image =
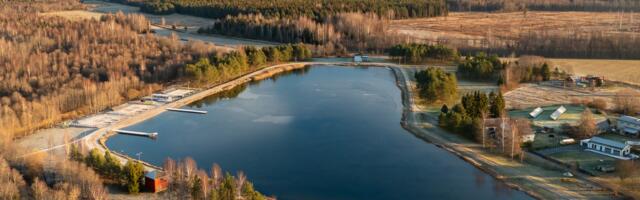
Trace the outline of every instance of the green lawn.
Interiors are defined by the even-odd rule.
[[[569,151],[563,152],[547,155],[548,156],[564,163],[573,165],[577,163],[580,168],[590,172],[597,175],[602,174],[602,172],[595,170],[595,167],[602,165],[606,165],[615,166],[616,159],[614,158],[598,154],[591,152],[580,150],[576,150],[574,151]]]

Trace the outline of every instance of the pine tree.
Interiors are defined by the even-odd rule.
[[[504,116],[505,102],[504,98],[501,92],[499,92],[495,97],[491,105],[490,109],[491,115],[497,118],[502,117]]]
[[[139,162],[131,160],[128,160],[123,170],[123,174],[122,175],[123,179],[123,183],[127,188],[128,192],[131,194],[137,194],[140,190],[139,185],[140,187],[141,180],[144,174],[144,166]]]

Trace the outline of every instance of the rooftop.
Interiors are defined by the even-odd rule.
[[[624,143],[617,141],[607,139],[600,137],[593,137],[588,141],[591,142],[596,143],[604,145],[622,149],[626,148],[628,145]]]
[[[622,116],[618,119],[618,120],[630,123],[639,124],[640,124],[640,119],[633,117],[624,115]]]

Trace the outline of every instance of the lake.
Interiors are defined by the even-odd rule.
[[[142,152],[141,159],[161,166],[166,157],[177,159],[189,156],[195,159],[201,168],[209,169],[213,163],[219,163],[226,172],[244,171],[260,192],[282,199],[532,199],[525,193],[513,190],[452,154],[414,136],[400,126],[402,111],[401,91],[397,88],[392,70],[384,68],[362,68],[327,66],[318,66],[308,68],[240,88],[201,100],[185,107],[209,111],[206,115],[172,112],[167,112],[125,129],[160,133],[156,140],[125,135],[116,135],[106,142],[110,149],[136,157],[135,153]]]

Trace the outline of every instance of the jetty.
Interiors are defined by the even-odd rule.
[[[207,111],[197,110],[186,109],[172,108],[166,108],[166,110],[178,112],[197,113],[195,114],[207,114]]]
[[[119,130],[112,130],[120,134],[125,134],[137,136],[141,136],[145,137],[156,138],[158,134],[157,132],[150,132],[152,133],[145,132],[133,131],[125,130],[121,130],[117,129]]]

